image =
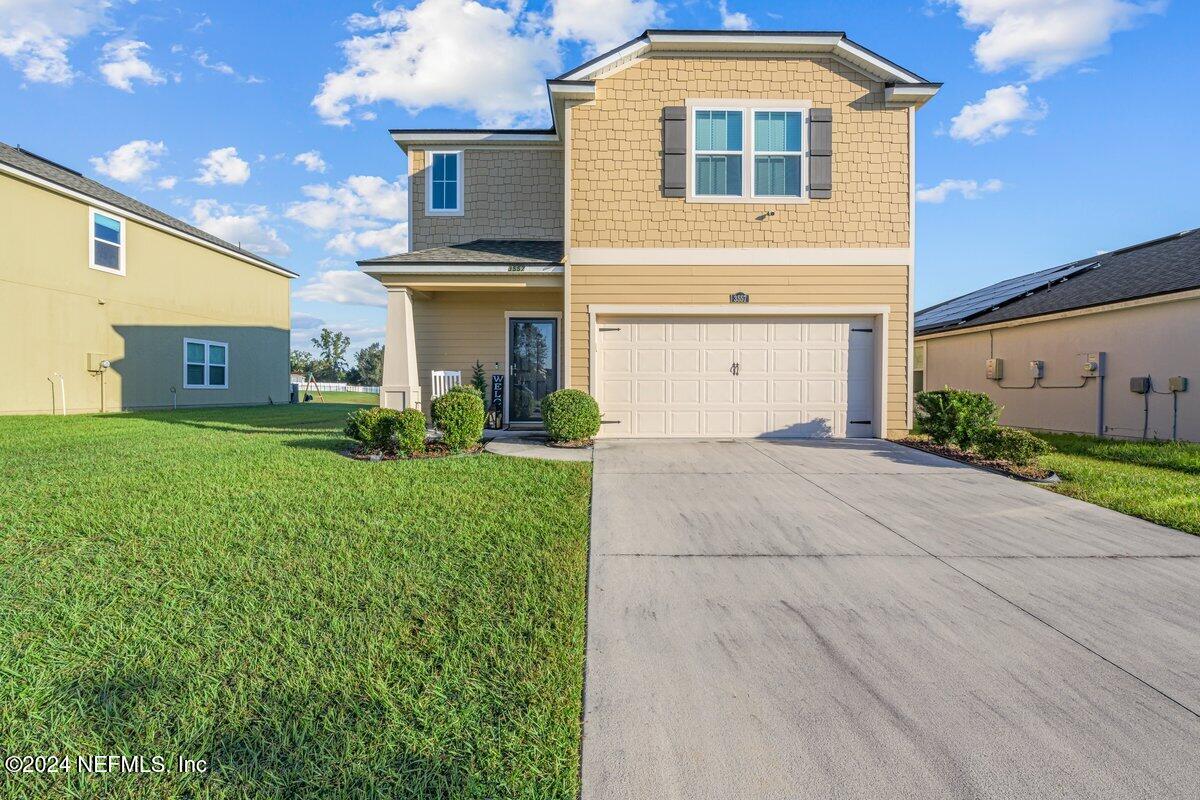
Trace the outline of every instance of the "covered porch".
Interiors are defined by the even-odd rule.
[[[358,262],[363,271],[379,280],[388,290],[387,320],[381,406],[399,409],[414,407],[427,413],[435,391],[434,372],[460,373],[462,383],[470,384],[476,363],[481,364],[486,378],[485,407],[493,407],[493,376],[503,376],[499,394],[499,410],[503,426],[540,426],[540,397],[564,385],[563,350],[564,285],[561,242],[522,240],[483,240],[462,244]]]

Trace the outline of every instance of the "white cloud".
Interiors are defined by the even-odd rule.
[[[1024,132],[1033,133],[1032,123],[1045,117],[1048,112],[1048,107],[1044,100],[1038,99],[1031,103],[1028,94],[1028,87],[1024,85],[1006,85],[986,91],[984,98],[976,103],[965,105],[951,121],[950,134],[952,138],[978,144],[1005,136],[1010,133],[1014,125],[1021,124]]]
[[[589,54],[606,51],[627,41],[666,17],[656,0],[554,0],[549,22],[553,35],[558,39],[578,40],[584,43]]]
[[[112,4],[109,0],[3,0],[0,4],[0,56],[4,56],[28,81],[61,84],[71,84],[75,74],[70,65],[67,52],[72,41],[107,23],[107,12]]]
[[[398,223],[389,227],[362,231],[347,231],[336,235],[325,244],[327,249],[347,255],[356,255],[365,250],[374,250],[388,255],[407,251],[408,242],[407,223]]]
[[[134,40],[115,40],[104,44],[102,51],[102,60],[99,69],[108,85],[129,93],[133,93],[133,81],[138,80],[150,85],[162,84],[166,80],[162,74],[142,58],[142,52],[151,49],[145,42]]]
[[[545,119],[544,78],[559,70],[560,62],[554,41],[537,16],[525,13],[519,1],[500,9],[471,0],[421,0],[412,8],[379,9],[375,16],[353,15],[347,23],[357,34],[340,43],[346,61],[342,70],[328,72],[312,104],[325,123],[347,126],[352,108],[388,100],[414,113],[435,104],[474,112],[486,125],[506,125],[525,117]],[[610,0],[606,6],[619,5],[630,0]]]
[[[300,300],[385,307],[387,299],[386,291],[378,281],[362,272],[351,270],[324,270],[293,292],[293,297]]]
[[[952,193],[959,193],[964,199],[971,200],[979,199],[984,193],[994,193],[1000,191],[1004,185],[1000,180],[992,179],[981,184],[974,180],[946,179],[932,187],[918,189],[916,196],[917,201],[938,204],[943,203]]]
[[[212,150],[200,162],[201,168],[195,180],[199,183],[207,185],[219,184],[238,185],[244,184],[250,176],[250,169],[249,164],[238,156],[236,148],[231,146]]]
[[[331,322],[306,312],[297,312],[292,315],[291,345],[293,349],[311,350],[311,339],[317,335],[323,327],[344,333],[351,339],[353,351],[377,341],[382,342],[385,336],[385,329],[377,322],[365,321]]]
[[[1110,38],[1115,32],[1130,28],[1142,15],[1164,11],[1166,0],[941,0],[958,8],[959,15],[968,28],[983,29],[973,48],[977,63],[987,72],[996,72],[1011,66],[1023,66],[1032,80],[1038,80],[1073,64],[1107,51]]]
[[[319,151],[315,150],[310,150],[295,156],[292,163],[298,165],[303,165],[308,172],[315,172],[324,173],[327,166]]]
[[[198,227],[226,241],[264,256],[287,256],[290,252],[290,248],[269,224],[270,215],[265,207],[256,205],[246,206],[239,214],[233,207],[211,199],[203,199],[195,202],[192,208],[192,217]]]
[[[723,28],[729,30],[749,30],[752,26],[752,22],[748,15],[743,12],[730,12],[726,0],[720,0],[719,7]]]
[[[161,189],[169,190],[174,188],[178,182],[178,178],[175,176],[166,176],[156,181],[156,186]]]
[[[156,159],[166,153],[167,149],[162,141],[154,142],[147,140],[134,140],[107,152],[101,157],[91,157],[90,162],[97,173],[110,177],[119,181],[130,183],[140,181],[159,166]]]
[[[236,75],[236,71],[229,64],[218,61],[212,61],[208,53],[202,49],[197,49],[193,55],[194,60],[201,66],[206,69],[226,75],[232,76]]]

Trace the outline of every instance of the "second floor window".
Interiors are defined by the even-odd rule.
[[[702,110],[696,110],[694,120],[695,194],[706,196],[740,196],[742,192],[742,149],[743,113],[738,110]]]
[[[90,227],[90,255],[89,266],[99,270],[123,275],[125,271],[125,224],[122,220],[91,208],[89,215]]]
[[[463,205],[463,176],[462,172],[463,154],[461,150],[452,152],[430,152],[428,156],[426,189],[427,189],[426,211],[430,214],[441,215],[462,215]]]
[[[801,113],[797,111],[771,111],[754,111],[754,196],[759,197],[801,197]]]

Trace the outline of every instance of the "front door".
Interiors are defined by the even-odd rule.
[[[508,419],[510,423],[538,423],[542,421],[540,403],[544,397],[558,388],[558,320],[554,318],[509,318],[509,372]]]

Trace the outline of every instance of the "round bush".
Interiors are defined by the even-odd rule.
[[[401,412],[398,421],[396,436],[399,451],[407,456],[425,452],[426,432],[426,422],[424,414],[417,409],[409,408]]]
[[[574,441],[589,440],[595,437],[600,427],[600,414],[597,402],[588,393],[574,389],[561,389],[546,396],[541,403],[543,422],[549,436],[554,441]]]
[[[435,428],[441,432],[443,441],[455,452],[470,448],[480,440],[483,434],[485,414],[483,400],[477,391],[471,387],[459,385],[433,400],[431,406],[431,414]]]
[[[353,411],[348,414],[344,432],[346,436],[359,442],[366,449],[379,452],[393,452],[395,448],[395,436],[400,423],[401,412],[394,409],[377,407]]]
[[[996,427],[982,435],[974,448],[985,458],[1004,461],[1021,466],[1029,465],[1039,456],[1049,453],[1052,449],[1046,441],[1024,430]]]
[[[986,393],[947,388],[922,392],[915,397],[917,429],[926,434],[938,445],[953,444],[963,449],[970,448],[983,436],[995,428],[1001,409]]]

